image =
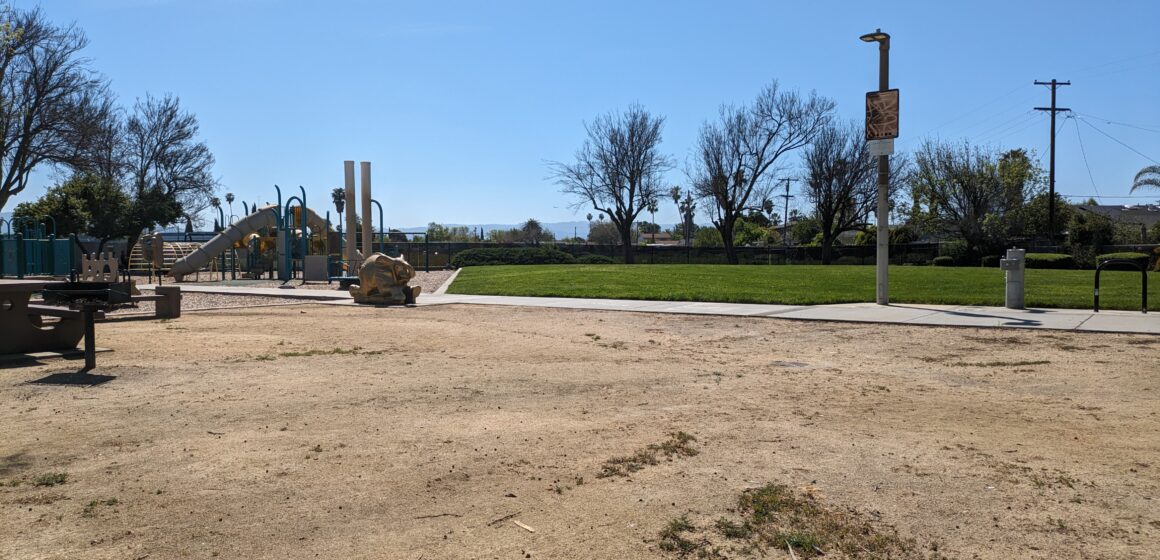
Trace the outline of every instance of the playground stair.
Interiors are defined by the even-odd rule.
[[[164,249],[162,270],[169,271],[175,262],[191,253],[202,245],[200,242],[164,242]],[[151,260],[147,257],[143,240],[135,245],[130,253],[128,273],[132,275],[148,275],[151,269]],[[221,260],[216,258],[210,260],[206,267],[201,268],[204,271],[216,270]],[[234,255],[232,250],[226,253],[226,270],[230,270],[234,263]]]

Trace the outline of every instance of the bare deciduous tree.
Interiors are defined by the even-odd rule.
[[[33,169],[42,164],[70,164],[89,153],[86,142],[99,136],[103,113],[113,109],[103,79],[88,67],[88,61],[80,56],[80,51],[88,44],[84,34],[74,26],[58,27],[48,22],[40,9],[19,10],[0,2],[0,208],[4,207],[9,199],[25,189]]]
[[[747,211],[760,211],[762,202],[770,196],[779,159],[789,152],[805,146],[830,122],[834,102],[813,92],[804,97],[795,91],[780,91],[775,81],[762,91],[750,105],[720,107],[719,123],[703,125],[697,144],[695,160],[688,174],[696,195],[707,202],[713,224],[720,231],[729,264],[736,264],[738,260],[733,243],[733,230],[736,223]]]
[[[196,116],[181,109],[178,98],[169,95],[159,98],[148,95],[144,100],[138,100],[131,115],[124,126],[122,163],[128,188],[136,201],[140,203],[137,225],[142,228],[173,223],[183,215],[194,215],[207,207],[218,183],[212,172],[214,157],[206,145],[197,138],[199,127]],[[159,204],[143,204],[152,200]]]
[[[585,127],[589,136],[576,154],[576,162],[572,164],[553,162],[554,175],[563,192],[577,197],[573,208],[588,206],[608,217],[617,230],[623,249],[625,264],[633,264],[633,225],[638,215],[648,207],[649,202],[663,195],[663,174],[674,166],[669,158],[660,153],[659,146],[662,140],[663,117],[653,116],[641,106],[634,104],[622,113],[608,113]]]
[[[806,170],[804,193],[814,208],[813,214],[820,227],[822,236],[822,264],[830,264],[832,245],[840,233],[856,229],[865,224],[865,216],[875,208],[877,203],[876,158],[870,155],[863,131],[860,127],[851,124],[845,126],[831,125],[822,130],[806,150],[803,158]]]

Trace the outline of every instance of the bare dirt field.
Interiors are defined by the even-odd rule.
[[[96,387],[29,383],[78,363],[58,361],[0,370],[0,558],[390,558],[887,558],[1156,558],[1160,551],[1160,337],[988,329],[959,329],[495,307],[356,308],[312,304],[188,313],[176,321],[118,321],[98,325],[97,342],[116,351],[98,355],[99,372],[117,377]]]

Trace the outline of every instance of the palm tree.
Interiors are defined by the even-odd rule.
[[[1143,188],[1148,188],[1160,190],[1160,165],[1148,166],[1140,170],[1135,177],[1130,192],[1134,192],[1138,189]]]
[[[660,227],[656,225],[655,218],[655,213],[658,209],[658,203],[656,197],[647,200],[647,211],[649,211],[651,216],[652,222],[650,229],[652,229],[652,240],[655,245],[655,239],[656,231]]]
[[[334,203],[336,210],[339,215],[338,226],[338,231],[342,231],[342,216],[345,205],[345,190],[342,188],[334,188],[331,193],[332,197],[332,202]]]
[[[232,203],[235,199],[235,195],[232,193],[226,193],[225,198],[229,208],[230,216],[233,216],[232,207]]]

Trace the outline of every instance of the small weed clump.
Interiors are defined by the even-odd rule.
[[[693,551],[697,548],[697,544],[684,538],[683,534],[694,530],[695,528],[689,521],[685,515],[679,518],[672,519],[660,533],[660,546],[662,550],[681,553],[682,555],[687,554]]]
[[[793,551],[795,556],[802,559],[829,556],[858,559],[887,558],[902,560],[926,558],[913,539],[903,539],[892,531],[883,531],[853,514],[824,507],[813,495],[799,493],[784,485],[769,484],[745,491],[738,498],[735,512],[742,519],[718,518],[711,528],[699,532],[687,516],[672,520],[660,533],[660,549],[677,553],[683,557],[720,558],[723,550],[744,556],[766,555],[765,550]],[[1049,519],[1049,524],[1057,531],[1060,525]],[[715,547],[714,542],[721,543],[722,548]]]
[[[34,481],[34,485],[37,486],[50,487],[66,483],[68,479],[68,473],[59,472],[57,473],[48,473],[37,477]]]
[[[672,456],[683,457],[689,457],[697,455],[699,451],[690,444],[697,441],[695,437],[683,431],[671,433],[669,439],[661,443],[649,445],[646,449],[638,450],[632,456],[614,457],[608,460],[603,464],[601,472],[597,474],[597,478],[606,478],[614,476],[627,476],[632,473],[638,472],[647,466],[659,464],[658,453],[671,460]]]
[[[118,505],[120,502],[116,497],[103,500],[94,500],[89,502],[82,510],[82,517],[91,518],[96,516],[97,508],[101,506],[105,506],[110,507]]]
[[[753,533],[753,528],[749,521],[745,521],[741,523],[737,523],[724,518],[719,518],[715,525],[716,529],[724,536],[731,539],[748,539]]]
[[[1023,360],[1019,361],[1001,361],[979,362],[955,362],[948,365],[953,367],[1013,367],[1028,366],[1050,364],[1051,360]]]

